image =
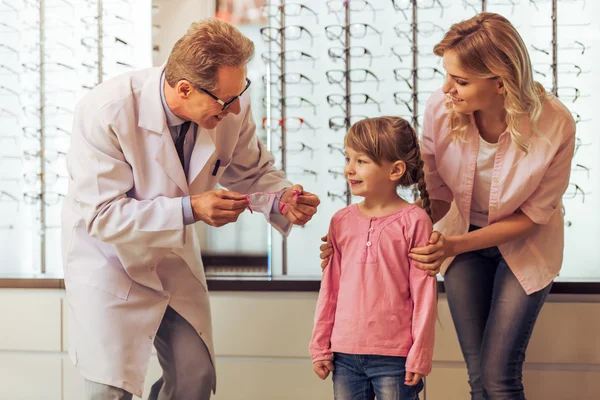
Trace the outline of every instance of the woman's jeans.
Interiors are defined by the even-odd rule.
[[[334,369],[333,373],[334,395],[335,400],[374,400],[376,395],[377,400],[418,400],[418,394],[423,388],[422,379],[416,386],[408,386],[404,384],[406,371],[405,367],[406,357],[402,357],[371,355],[358,355],[339,353],[334,353]]]
[[[528,296],[508,266],[497,247],[493,247],[458,255],[447,270],[444,279],[449,306],[463,355],[467,365],[472,400],[502,400],[525,399],[522,377],[522,369],[529,340],[539,313],[550,290],[551,285]],[[479,229],[472,226],[470,230]]]

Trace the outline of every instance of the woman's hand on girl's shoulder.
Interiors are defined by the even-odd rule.
[[[328,238],[327,235],[323,237],[322,236],[321,241],[326,242],[320,246],[321,253],[320,254],[320,258],[322,259],[321,266],[322,270],[324,270],[327,266],[329,262],[330,258],[333,254],[333,248],[332,244],[328,242]]]
[[[431,235],[427,246],[418,248],[414,248],[410,250],[409,257],[415,261],[414,265],[419,268],[428,272],[428,274],[433,276],[439,273],[441,266],[445,259],[454,255],[454,245],[452,241],[446,238],[439,232],[433,231]]]

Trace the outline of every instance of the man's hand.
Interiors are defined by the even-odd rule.
[[[304,191],[302,185],[294,185],[283,194],[280,200],[281,213],[293,224],[303,226],[309,221],[316,212],[320,201],[316,195]],[[296,194],[296,190],[299,194],[295,201],[291,201]]]
[[[245,195],[225,190],[215,190],[202,193],[203,194],[191,196],[191,203],[195,221],[202,221],[209,225],[216,227],[220,227],[232,222],[236,222],[239,216],[249,205]]]
[[[334,366],[332,361],[317,361],[313,363],[313,369],[316,374],[323,380],[324,380],[328,377],[329,373],[334,371]]]

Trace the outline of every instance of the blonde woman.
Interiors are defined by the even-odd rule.
[[[418,267],[435,274],[442,270],[449,305],[468,370],[472,400],[524,399],[522,368],[528,343],[539,312],[562,265],[564,225],[560,201],[568,186],[575,141],[575,124],[569,110],[555,97],[533,80],[531,63],[524,43],[515,28],[501,15],[482,13],[472,18],[453,25],[433,52],[442,58],[447,74],[443,88],[431,97],[426,107],[423,134],[422,153],[434,220],[437,224],[427,247],[413,248],[410,255]],[[327,258],[331,252],[327,244],[322,246],[322,258]]]

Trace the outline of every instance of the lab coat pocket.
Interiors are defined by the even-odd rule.
[[[118,258],[114,255],[110,256],[113,251],[110,244],[101,242],[92,238],[81,231],[85,229],[81,221],[76,227],[75,225],[65,263],[65,281],[67,286],[71,283],[88,285],[103,291],[123,300],[127,300],[133,283],[132,280],[126,272]]]
[[[230,165],[232,160],[230,159],[227,160],[221,159],[217,156],[212,159],[208,169],[210,186],[211,189],[214,189],[219,182],[222,176],[225,171]]]

